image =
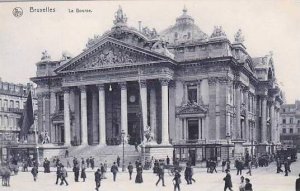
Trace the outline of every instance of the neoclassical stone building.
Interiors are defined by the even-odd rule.
[[[37,84],[38,106],[39,111],[38,122],[40,132],[48,131],[53,144],[62,144],[66,146],[85,145],[110,145],[121,144],[121,131],[128,135],[128,144],[139,143],[144,140],[143,135],[146,127],[150,125],[153,138],[152,145],[176,147],[174,155],[182,160],[186,159],[201,160],[213,157],[227,157],[227,153],[240,154],[244,153],[247,149],[257,153],[271,152],[275,145],[279,143],[278,119],[280,106],[283,102],[280,90],[276,82],[272,54],[256,58],[250,56],[243,43],[244,38],[240,29],[236,34],[232,43],[220,27],[215,27],[211,36],[201,31],[185,8],[174,24],[160,33],[140,25],[138,30],[127,25],[127,18],[120,7],[115,16],[113,27],[102,35],[89,39],[84,51],[72,59],[68,54],[63,54],[63,59],[53,62],[48,54],[44,52],[41,61],[37,63],[37,75],[31,79]]]

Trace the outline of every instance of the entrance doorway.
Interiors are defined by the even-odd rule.
[[[190,161],[192,166],[195,166],[196,164],[196,150],[189,150],[189,161]]]
[[[142,137],[141,137],[143,133],[141,131],[141,123],[139,115],[136,113],[128,113],[128,131],[129,139],[128,143],[132,145],[134,145],[136,143],[140,144],[142,140],[141,141]]]
[[[188,119],[188,140],[198,140],[199,138],[199,120],[197,119]]]

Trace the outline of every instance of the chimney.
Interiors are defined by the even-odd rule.
[[[139,32],[142,32],[142,21],[138,21],[139,28]]]

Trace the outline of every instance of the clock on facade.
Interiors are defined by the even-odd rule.
[[[136,96],[134,95],[132,95],[129,97],[129,101],[132,103],[134,103],[136,100]]]

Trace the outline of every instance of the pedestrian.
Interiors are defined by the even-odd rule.
[[[118,170],[118,165],[117,167],[116,163],[115,161],[111,167],[111,171],[113,175],[113,180],[115,183],[116,179],[116,178]]]
[[[80,168],[78,162],[73,168],[75,182],[79,182],[79,181],[78,178],[79,180],[79,176]]]
[[[56,172],[56,183],[54,184],[58,184],[58,182],[61,178],[61,166],[57,166],[56,169],[57,167]]]
[[[86,176],[86,171],[85,173],[86,167],[84,163],[81,168],[81,177],[83,180],[83,182],[85,182]]]
[[[129,164],[127,168],[128,170],[129,176],[129,180],[133,179],[132,178],[133,168],[133,166],[130,161]]]
[[[120,167],[120,158],[121,157],[117,156],[117,166]]]
[[[243,169],[242,165],[243,165],[241,160],[238,160],[237,158],[235,165],[236,163],[237,175],[242,175],[242,167]]]
[[[102,176],[101,169],[97,169],[97,171],[95,173],[95,179],[96,187],[96,191],[99,191],[99,186],[100,188]]]
[[[66,170],[62,164],[61,167],[61,181],[60,185],[63,185],[65,182],[67,187],[68,186],[68,182],[67,182],[66,178],[68,175]]]
[[[246,184],[244,180],[244,178],[242,175],[240,179],[241,179],[241,180],[239,188],[239,191],[245,191],[245,184]]]
[[[226,169],[230,170],[230,163],[231,163],[229,159],[226,161],[226,167],[227,165]]]
[[[245,191],[253,191],[252,184],[250,183],[250,179],[246,178],[245,180],[246,182],[245,187]]]
[[[174,189],[174,191],[176,191],[176,187],[178,190],[179,191],[180,191],[181,178],[180,180],[180,178],[181,176],[178,170],[175,170],[175,175],[173,179]]]
[[[67,149],[65,152],[65,158],[68,158],[69,156],[69,151]]]
[[[211,169],[211,173],[216,172],[217,174],[216,165],[217,167],[217,162],[212,160],[210,164]]]
[[[296,190],[296,191],[300,191],[300,174],[299,173],[299,178],[297,179],[296,180],[295,186]]]
[[[158,174],[159,178],[157,182],[156,183],[156,187],[161,180],[162,182],[162,186],[165,186],[164,179],[164,165],[162,164],[160,164],[158,170]]]
[[[106,176],[107,169],[108,167],[106,159],[103,166],[104,168],[104,173],[102,175],[104,179],[108,178]]]
[[[282,164],[279,158],[277,158],[276,163],[277,169],[277,173],[279,173],[283,172],[282,168],[281,170]]]
[[[69,159],[67,159],[67,168],[71,168],[71,167]]]
[[[248,175],[252,176],[252,163],[251,159],[248,163],[248,172],[245,174],[250,174]]]
[[[228,169],[225,170],[226,174],[226,175],[223,179],[225,182],[224,191],[228,190],[227,189],[227,188],[231,191],[232,191],[232,185],[231,176]]]
[[[168,154],[166,160],[168,166],[170,163],[170,158],[168,156]]]
[[[93,157],[91,157],[90,160],[90,165],[92,169],[93,170],[95,166],[95,161]]]
[[[137,174],[136,175],[135,183],[143,183],[143,177],[142,176],[143,168],[140,162],[136,170]]]
[[[190,163],[186,163],[186,166],[184,174],[185,175],[185,179],[187,183],[188,184],[192,184],[190,177],[191,175],[191,168],[189,164]]]
[[[289,169],[289,165],[287,160],[284,161],[285,177],[286,176],[288,176]]]
[[[226,164],[226,160],[224,159],[223,159],[221,164],[222,166],[222,172],[224,172]]]
[[[35,182],[37,179],[38,171],[38,167],[37,166],[33,166],[31,172],[33,176]]]
[[[90,159],[88,158],[87,157],[86,162],[87,168],[89,168],[90,164]]]
[[[138,152],[139,152],[138,148],[138,144],[136,140],[134,146],[135,144],[135,151]]]
[[[207,160],[206,163],[207,173],[211,172],[210,171],[210,167],[211,169],[210,164],[210,160]]]

